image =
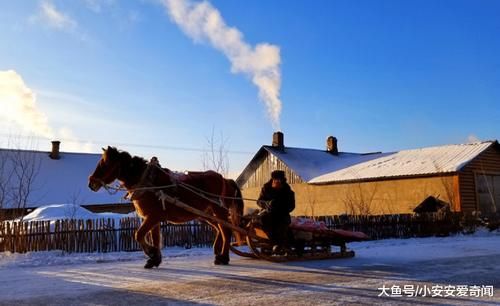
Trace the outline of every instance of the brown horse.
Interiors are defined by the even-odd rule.
[[[175,173],[156,164],[148,164],[144,159],[116,149],[109,146],[103,153],[94,172],[89,178],[89,189],[96,191],[117,179],[132,196],[133,203],[137,213],[143,220],[141,226],[136,232],[135,237],[149,258],[144,268],[158,267],[161,262],[160,237],[160,222],[165,221],[176,223],[182,223],[201,218],[197,215],[171,204],[164,205],[157,196],[158,189],[148,189],[148,186],[167,186],[163,192],[195,208],[222,220],[230,222],[234,225],[239,225],[239,219],[243,211],[243,202],[241,198],[241,191],[233,180],[224,179],[223,176],[213,171],[188,173],[187,175]],[[218,224],[207,220],[202,220],[213,226],[217,234],[213,247],[215,257],[214,264],[228,264],[230,243],[232,231]],[[153,245],[147,244],[146,237],[147,232],[151,232]]]

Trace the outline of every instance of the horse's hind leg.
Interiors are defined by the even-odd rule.
[[[153,230],[152,234],[153,238],[153,243],[155,243],[155,238],[159,243],[159,220],[155,220],[154,218],[146,217],[139,228],[135,233],[135,237],[137,241],[141,246],[145,254],[151,258],[146,262],[145,268],[151,268],[155,266],[157,267],[161,262],[161,253],[159,248],[159,244],[154,246],[147,243],[146,239],[146,235],[149,231]],[[157,231],[157,234],[154,232]]]
[[[161,225],[159,222],[158,224],[154,226],[151,230],[151,231],[153,246],[158,249],[161,249]]]
[[[151,268],[155,266],[158,267],[162,260],[161,247],[161,231],[160,233],[161,227],[159,222],[158,224],[153,227],[150,232],[151,232],[153,245],[153,255],[148,255],[151,257],[150,258],[145,266],[145,268]]]

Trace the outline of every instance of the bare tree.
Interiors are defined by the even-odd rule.
[[[9,138],[9,146],[15,148],[0,151],[0,208],[7,208],[16,209],[22,212],[26,207],[30,196],[34,188],[34,184],[40,170],[41,164],[41,157],[33,149],[33,143],[30,138],[23,144],[20,137],[16,138]],[[31,148],[26,150],[20,148],[25,147]]]
[[[345,209],[347,214],[357,215],[369,215],[373,213],[373,204],[374,198],[378,190],[378,182],[373,182],[373,188],[363,188],[362,183],[358,182],[359,183],[350,184],[345,193],[344,199],[343,200]]]
[[[228,138],[225,138],[223,133],[221,130],[219,137],[216,137],[214,128],[213,127],[210,137],[206,137],[206,147],[204,152],[202,156],[202,165],[204,170],[212,170],[217,172],[223,175],[223,176],[227,176],[229,172],[228,144]]]
[[[306,216],[310,217],[315,220],[317,216],[316,215],[316,209],[317,201],[313,186],[307,185],[306,188],[305,192],[306,202],[306,207],[304,207],[304,216]]]
[[[81,189],[76,189],[70,196],[68,200],[68,204],[65,208],[64,212],[66,217],[69,219],[75,219],[78,211],[81,206],[81,205],[85,203],[85,197],[82,196],[82,192]]]
[[[446,194],[447,199],[446,199],[450,206],[449,208],[451,212],[455,210],[456,199],[457,193],[456,195],[453,179],[448,176],[440,175],[440,178],[441,184]],[[440,173],[445,173],[445,172],[442,167],[441,167],[435,162],[434,161],[434,166],[437,172]],[[436,195],[436,199],[440,197],[440,195]]]
[[[7,205],[8,194],[9,192],[10,180],[12,176],[7,169],[7,158],[8,156],[6,151],[4,150],[0,150],[0,220],[2,220],[6,217],[3,214],[3,208],[8,206]]]

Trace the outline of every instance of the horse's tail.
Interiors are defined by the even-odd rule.
[[[244,208],[244,203],[241,191],[236,182],[231,179],[227,179],[229,184],[234,190],[233,198],[229,207],[229,218],[231,223],[236,226],[241,227],[241,218],[243,214]],[[237,244],[241,243],[243,239],[240,233],[234,230],[235,237]]]

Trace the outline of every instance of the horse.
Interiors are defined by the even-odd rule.
[[[165,186],[162,192],[183,202],[194,208],[217,218],[231,223],[236,226],[240,226],[240,218],[243,212],[243,203],[241,191],[234,180],[226,179],[220,174],[214,171],[198,172],[191,172],[187,174],[180,174],[161,167],[155,158],[149,163],[143,158],[136,156],[132,156],[127,152],[108,146],[103,152],[94,171],[89,177],[89,188],[96,193],[100,188],[118,180],[131,197],[134,206],[137,213],[142,219],[141,225],[135,234],[135,238],[149,258],[144,267],[148,269],[159,266],[162,260],[160,248],[161,235],[160,230],[160,222],[167,221],[174,223],[183,223],[194,220],[199,219],[208,223],[215,229],[216,235],[213,247],[215,257],[214,264],[219,265],[229,265],[229,253],[232,231],[225,227],[210,220],[206,220],[195,214],[169,203],[163,203],[157,195],[158,187]],[[146,240],[146,234],[151,231],[152,246]]]

